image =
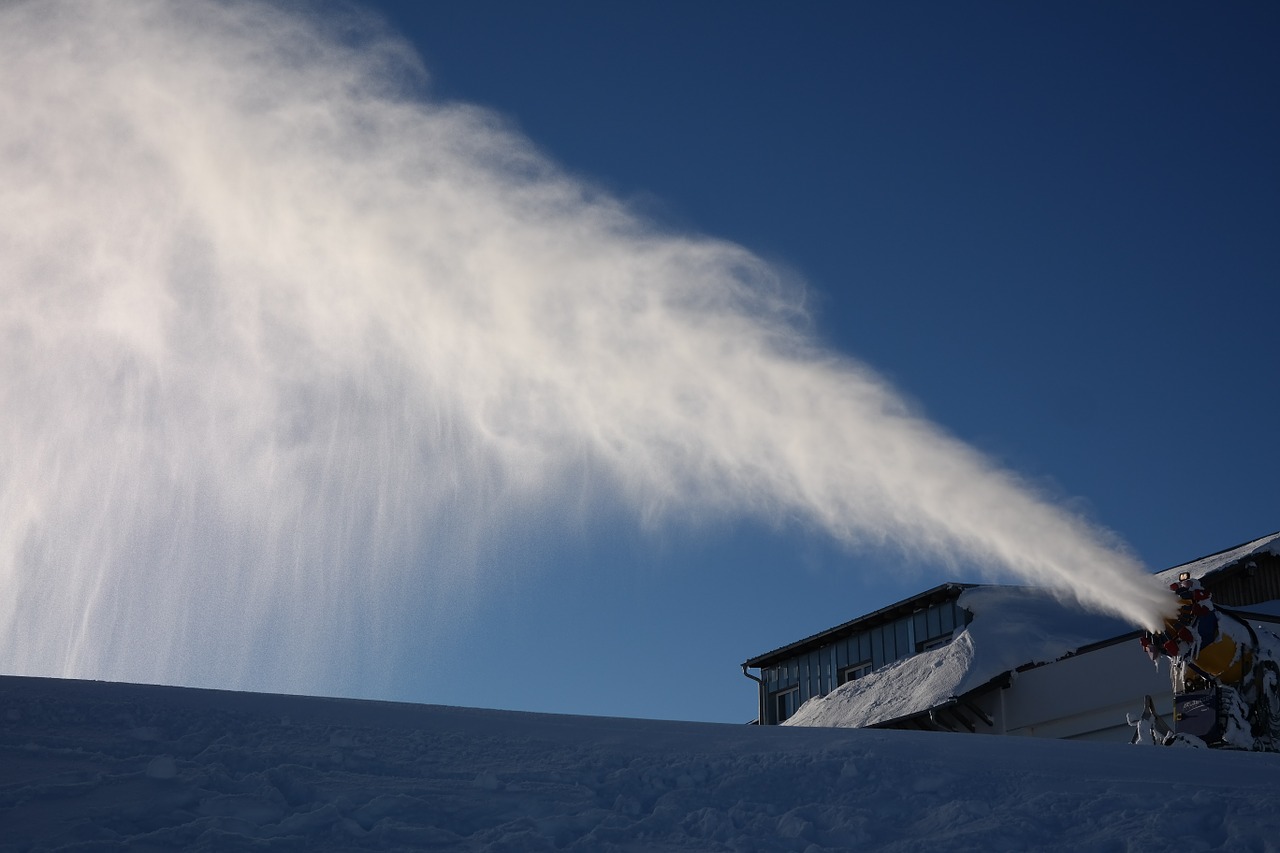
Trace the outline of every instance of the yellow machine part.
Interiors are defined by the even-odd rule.
[[[1193,661],[1196,667],[1215,677],[1222,683],[1230,685],[1239,683],[1251,661],[1252,656],[1248,649],[1241,649],[1235,641],[1228,636],[1221,634],[1214,642],[1203,647]]]

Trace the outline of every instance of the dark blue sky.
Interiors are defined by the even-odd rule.
[[[834,347],[879,369],[935,421],[1121,535],[1156,570],[1280,529],[1275,438],[1280,417],[1277,347],[1280,173],[1280,7],[1265,3],[984,3],[385,3],[374,5],[420,51],[432,79],[431,96],[494,108],[563,168],[628,201],[667,228],[724,237],[794,270],[810,284],[816,332]],[[947,580],[972,580],[925,566],[904,575],[888,555],[848,554],[803,531],[742,528],[650,534],[624,527],[604,540],[589,533],[556,558],[539,552],[480,604],[473,623],[421,685],[404,685],[404,698],[467,705],[737,721],[754,713],[754,692],[736,666],[744,659]]]

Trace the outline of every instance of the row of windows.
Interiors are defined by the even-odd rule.
[[[835,665],[842,675],[842,682],[849,679],[846,674],[870,663],[872,671],[892,662],[943,644],[950,639],[957,625],[963,627],[967,622],[967,613],[949,601],[920,610],[888,624],[853,635],[831,645],[765,670],[764,676],[769,683],[774,684],[803,680],[811,676],[805,670],[828,662],[829,653],[834,650],[836,654]]]

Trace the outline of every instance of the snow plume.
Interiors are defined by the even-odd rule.
[[[1152,626],[1166,596],[1098,532],[1040,498],[916,415],[867,368],[818,348],[806,335],[798,289],[743,248],[703,237],[664,233],[556,168],[488,112],[425,97],[426,77],[409,48],[350,9],[319,22],[289,9],[244,2],[53,2],[7,4],[0,12],[0,404],[0,640],[6,669],[29,673],[244,685],[252,660],[253,684],[312,689],[328,670],[364,662],[416,607],[447,615],[468,583],[502,561],[484,545],[514,523],[555,522],[604,495],[650,525],[681,517],[797,518],[850,545],[899,543],[926,556],[973,560],[1033,582],[1068,587],[1088,604]]]

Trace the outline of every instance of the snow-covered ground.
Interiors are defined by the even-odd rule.
[[[794,851],[863,850],[1259,851],[1280,849],[1280,756],[897,731],[761,727],[560,716],[357,701],[8,677],[0,679],[0,850],[602,850]]]

